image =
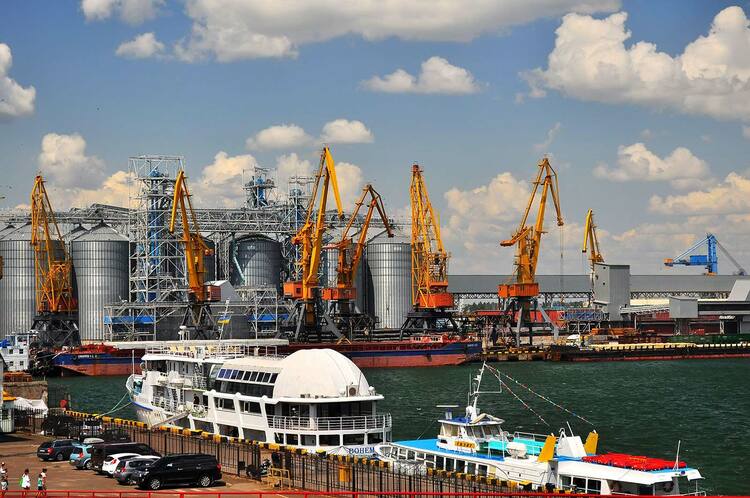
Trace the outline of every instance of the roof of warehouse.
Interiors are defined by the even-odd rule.
[[[750,276],[720,275],[709,276],[703,275],[631,275],[631,292],[658,292],[681,291],[711,292],[718,291],[729,292],[737,279],[748,280]],[[512,282],[512,277],[508,275],[449,275],[449,291],[455,294],[484,293],[496,293],[498,284]],[[537,275],[537,280],[540,285],[540,291],[549,293],[570,292],[589,292],[591,288],[588,275]]]

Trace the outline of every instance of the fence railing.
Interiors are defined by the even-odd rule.
[[[92,490],[61,490],[27,491],[14,490],[3,492],[2,497],[7,498],[144,498],[280,498],[337,497],[360,498],[436,498],[440,497],[451,498],[551,498],[559,495],[547,493],[487,493],[475,492],[453,493],[396,491],[382,492],[328,492],[291,490],[269,491],[236,491],[232,492],[196,491],[140,491],[136,490],[122,491]],[[608,495],[574,494],[565,494],[571,498],[601,498]]]
[[[273,415],[268,417],[269,427],[277,429],[284,429],[317,430],[321,431],[338,430],[357,430],[386,429],[391,427],[392,422],[390,413],[384,413],[380,414],[357,416],[335,417],[312,417],[282,416]]]

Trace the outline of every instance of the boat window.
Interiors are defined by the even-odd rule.
[[[269,383],[275,383],[278,376],[278,374],[277,373],[273,373],[271,376]]]
[[[466,472],[469,474],[476,474],[476,464],[473,462],[469,462],[467,463]]]
[[[578,477],[574,477],[573,480],[573,486],[577,492],[581,492],[581,493],[585,492],[586,488],[586,479],[584,478]]]
[[[280,444],[284,444],[284,434],[280,433],[274,433],[274,437],[275,443]]]
[[[233,372],[232,379],[235,380],[241,378],[242,374],[242,371],[238,370],[234,370]]]
[[[315,435],[303,435],[302,438],[302,445],[307,446],[316,446],[316,439]]]
[[[250,382],[255,382],[257,379],[258,381],[258,372],[250,372]]]
[[[456,466],[455,471],[461,473],[465,472],[465,466],[466,462],[461,460],[456,460]]]
[[[590,494],[601,494],[601,481],[596,479],[588,479],[587,482],[587,487],[586,492]]]
[[[261,410],[260,403],[248,401],[244,401],[243,403],[242,401],[242,409],[244,412],[249,413],[260,414]]]
[[[291,445],[298,445],[299,443],[297,434],[287,434],[286,437],[286,444]]]
[[[415,452],[411,450],[410,449],[407,453],[407,460],[414,460],[415,458]]]
[[[320,435],[320,446],[340,446],[341,444],[339,435],[333,434],[335,435]]]
[[[243,375],[243,379],[244,381],[248,381],[250,377],[252,372],[246,371]]]
[[[477,474],[480,476],[487,476],[487,466],[485,465],[481,465],[481,464],[477,466]]]
[[[436,468],[440,469],[444,469],[445,467],[445,458],[442,456],[436,456]]]
[[[567,490],[571,488],[571,484],[572,480],[570,476],[562,475],[560,476],[559,487],[563,490]]]
[[[344,434],[344,445],[365,445],[365,435],[362,433],[358,434]]]
[[[378,444],[383,442],[383,440],[382,433],[369,433],[367,436],[367,443],[370,444]]]
[[[217,377],[217,378],[221,379],[224,378],[225,374],[226,374],[226,370],[225,369],[221,369],[218,374]]]
[[[453,471],[454,469],[454,460],[449,458],[446,458],[445,461],[445,470],[449,472]]]
[[[270,379],[271,375],[270,373],[264,373],[262,378],[261,382],[268,383]]]

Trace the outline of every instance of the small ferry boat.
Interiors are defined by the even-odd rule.
[[[373,454],[375,445],[391,440],[391,414],[377,411],[377,405],[383,398],[367,381],[364,375],[353,362],[338,352],[328,349],[305,349],[286,356],[277,355],[275,346],[266,347],[231,344],[225,342],[201,341],[206,343],[147,349],[141,365],[141,373],[131,375],[125,384],[139,419],[151,426],[169,424],[234,437],[324,451],[364,456]]]
[[[592,494],[655,495],[700,495],[705,494],[697,489],[697,483],[702,477],[699,471],[678,460],[670,460],[617,453],[597,453],[598,434],[593,430],[584,441],[569,430],[562,430],[556,435],[545,435],[517,432],[512,433],[504,429],[504,420],[480,411],[477,405],[479,394],[489,394],[479,390],[485,369],[490,368],[485,363],[472,383],[468,405],[463,416],[453,416],[452,409],[457,405],[441,405],[446,411],[436,438],[385,443],[376,447],[376,456],[407,472],[425,473],[430,469],[469,474],[501,479],[528,491],[560,491]]]

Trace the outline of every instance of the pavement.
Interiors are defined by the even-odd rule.
[[[43,468],[47,467],[47,489],[52,490],[107,490],[122,491],[135,490],[136,488],[119,484],[115,479],[96,474],[92,471],[78,470],[66,461],[61,462],[43,461],[36,456],[37,447],[43,442],[50,439],[43,436],[15,433],[17,434],[0,434],[0,461],[5,462],[8,472],[9,490],[20,490],[19,480],[24,470],[28,467],[32,482],[32,489],[36,490],[36,478]],[[265,491],[274,491],[271,487],[263,483],[245,478],[224,474],[223,480],[208,488],[179,488],[180,491],[219,492]]]

